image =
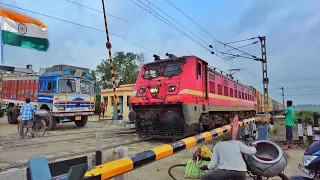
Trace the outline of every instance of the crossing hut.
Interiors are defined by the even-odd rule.
[[[123,116],[123,120],[128,119],[128,116],[130,109],[129,99],[132,94],[133,90],[134,84],[127,84],[123,85],[120,85],[120,87],[116,89],[116,94],[119,99],[120,111]],[[103,89],[105,90],[101,90],[101,101],[106,103],[107,104],[105,112],[105,116],[108,118],[116,119],[113,117],[117,117],[113,114],[118,112],[113,110],[117,108],[116,105],[115,103],[114,105],[113,89]]]

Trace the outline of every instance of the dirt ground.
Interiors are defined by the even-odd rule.
[[[26,162],[30,157],[45,156],[48,158],[55,156],[68,155],[86,150],[94,150],[96,146],[95,133],[97,131],[101,131],[105,133],[103,140],[103,146],[117,146],[123,143],[129,142],[133,140],[133,135],[114,135],[112,132],[127,130],[124,127],[110,124],[110,121],[88,122],[87,126],[83,128],[77,128],[73,123],[57,124],[56,130],[48,132],[44,137],[31,139],[31,137],[24,140],[20,140],[17,131],[17,125],[9,125],[4,117],[0,121],[0,166],[4,166],[19,162]],[[131,180],[148,180],[152,179],[163,180],[170,180],[171,178],[168,174],[169,167],[175,164],[185,164],[192,156],[192,152],[195,148],[191,148],[150,164],[128,173],[125,175]],[[297,175],[299,173],[298,164],[302,162],[303,153],[305,149],[299,147],[287,151],[287,166],[284,173],[289,176]],[[163,144],[166,142],[153,140],[151,141],[141,142],[134,144],[126,145],[129,149],[129,155],[144,151]],[[280,120],[278,123],[276,133],[270,133],[269,136],[271,140],[278,140],[284,138],[284,128]],[[184,167],[174,168],[173,173],[177,179],[184,179]],[[209,148],[213,147],[213,143],[209,143]],[[295,133],[294,137],[297,138]]]

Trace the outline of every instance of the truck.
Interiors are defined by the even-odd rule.
[[[90,75],[89,69],[67,65],[56,65],[46,68],[40,68],[39,73],[32,72],[24,73],[18,73],[4,74],[3,79],[3,83],[0,103],[7,107],[7,116],[9,125],[18,123],[18,118],[21,106],[26,103],[25,102],[26,97],[31,99],[31,104],[35,106],[37,110],[44,110],[48,112],[48,116],[45,121],[48,130],[53,130],[57,123],[74,122],[77,127],[83,127],[87,124],[88,116],[93,115],[95,107],[95,96],[93,84],[93,80]],[[30,69],[30,68],[31,64],[26,67]]]

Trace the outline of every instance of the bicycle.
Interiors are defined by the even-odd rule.
[[[31,121],[32,122],[27,123],[27,125],[24,125],[23,130],[24,132],[22,137],[23,137],[28,134],[29,128],[33,128],[32,129],[34,133],[37,137],[43,137],[45,133],[46,130],[45,121],[42,119],[37,118],[34,116]],[[18,131],[20,135],[20,120],[18,123]],[[29,124],[32,123],[31,125]]]

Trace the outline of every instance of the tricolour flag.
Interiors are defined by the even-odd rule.
[[[26,48],[36,49],[42,51],[46,51],[49,46],[49,42],[47,38],[47,26],[43,23],[35,19],[7,9],[0,7],[0,25],[2,36],[2,43],[5,44],[19,47]]]

